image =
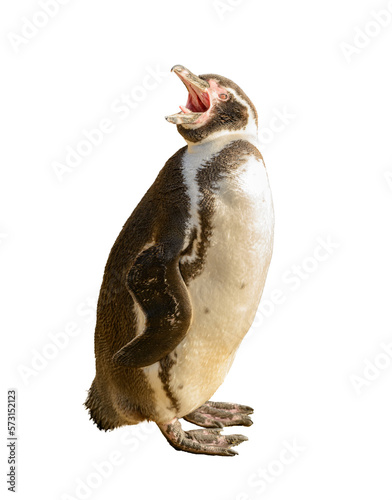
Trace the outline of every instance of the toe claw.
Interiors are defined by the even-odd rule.
[[[247,416],[245,417],[243,417],[240,424],[244,426],[248,427],[254,424],[253,423],[253,422],[251,418]]]
[[[226,439],[232,446],[237,445],[245,441],[248,441],[248,439],[246,436],[239,434],[231,434],[233,435],[229,435],[225,436]]]

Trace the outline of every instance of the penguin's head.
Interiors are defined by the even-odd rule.
[[[257,135],[257,111],[248,97],[234,82],[224,77],[213,74],[208,74],[197,76],[181,65],[176,65],[172,69],[184,83],[188,91],[188,99],[185,106],[180,106],[181,112],[165,117],[168,121],[177,125],[178,131],[188,143],[197,143],[203,141],[213,134],[229,132],[242,132]]]

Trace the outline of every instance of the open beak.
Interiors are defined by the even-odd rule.
[[[166,117],[166,120],[175,124],[189,124],[198,122],[202,117],[210,108],[210,96],[208,90],[210,86],[208,82],[200,78],[181,65],[176,65],[170,70],[176,73],[179,78],[183,81],[188,91],[188,99],[185,106],[180,106],[181,112],[171,115]]]

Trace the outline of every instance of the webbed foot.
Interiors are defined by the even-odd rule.
[[[248,439],[247,437],[239,434],[227,435],[221,435],[222,429],[201,429],[186,431],[183,430],[178,419],[174,419],[167,424],[159,424],[159,428],[171,445],[178,450],[196,454],[200,454],[226,456],[234,456],[238,453],[230,448],[237,445]]]
[[[186,420],[197,425],[208,428],[222,428],[226,426],[234,426],[238,425],[247,426],[251,426],[253,423],[249,415],[253,413],[253,409],[251,407],[232,403],[223,403],[208,401],[191,413],[183,417]]]

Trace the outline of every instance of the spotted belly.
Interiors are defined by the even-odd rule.
[[[267,175],[262,161],[252,157],[232,176],[224,176],[212,188],[214,201],[209,223],[208,241],[203,259],[197,253],[203,238],[203,222],[199,217],[202,198],[195,192],[189,228],[189,235],[197,236],[190,252],[183,256],[180,264],[191,268],[198,258],[197,271],[187,285],[192,304],[193,314],[192,324],[185,338],[165,360],[165,365],[159,362],[144,369],[155,394],[157,415],[161,422],[166,422],[175,417],[182,417],[197,408],[211,397],[222,383],[234,359],[236,351],[254,319],[262,294],[272,253],[274,215]]]

